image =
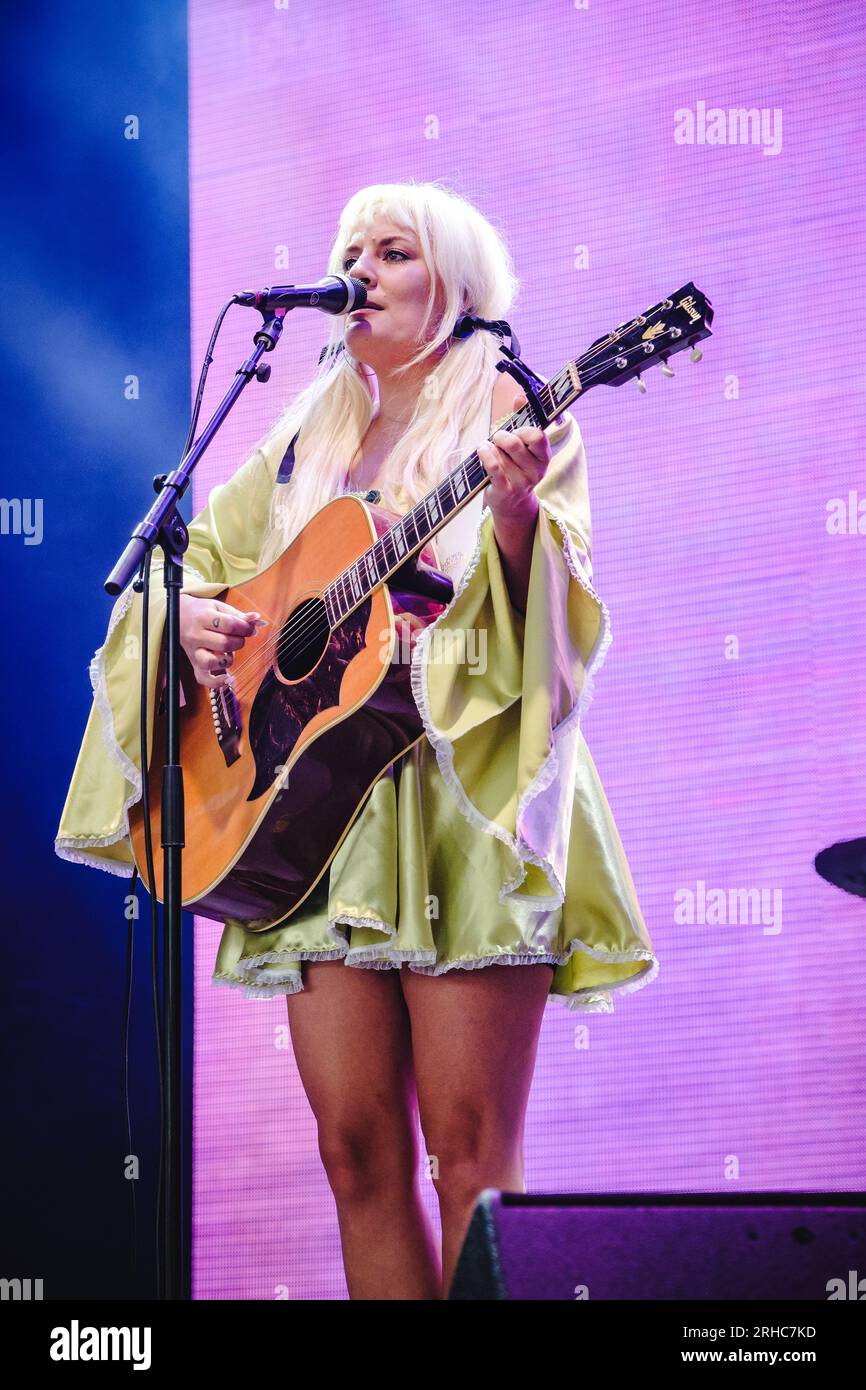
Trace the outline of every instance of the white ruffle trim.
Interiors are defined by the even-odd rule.
[[[558,966],[564,965],[578,949],[596,959],[613,964],[644,960],[650,962],[650,968],[637,977],[601,988],[597,986],[565,995],[551,991],[549,997],[572,1011],[613,1013],[612,992],[630,993],[645,987],[655,979],[660,965],[653,952],[644,948],[627,951],[613,951],[602,946],[592,948],[575,938],[564,953],[520,951],[491,954],[462,961],[438,963],[434,948],[398,949],[387,943],[351,948],[344,935],[337,930],[338,923],[372,927],[392,938],[396,938],[396,928],[375,918],[341,915],[326,922],[327,936],[341,944],[332,949],[291,949],[265,952],[237,964],[238,979],[215,974],[210,981],[214,986],[241,989],[247,999],[262,999],[303,990],[301,971],[290,966],[280,971],[262,969],[267,965],[279,962],[300,962],[304,960],[343,960],[344,964],[355,968],[394,969],[406,964],[416,973],[438,976],[456,969],[473,970],[497,964],[516,965],[542,963]]]
[[[533,863],[545,873],[554,896],[519,895],[519,902],[532,911],[545,911],[564,902],[564,889],[549,858],[534,851],[520,830],[532,802],[555,780],[559,769],[558,746],[562,739],[573,732],[576,736],[582,718],[591,703],[595,676],[603,663],[612,639],[609,610],[586,576],[566,523],[543,499],[539,499],[540,507],[558,525],[563,537],[563,550],[570,574],[599,606],[601,617],[599,633],[585,668],[583,685],[576,703],[552,731],[549,755],[520,798],[515,819],[516,835],[484,816],[469,798],[455,771],[453,743],[432,722],[427,685],[427,651],[435,628],[446,619],[475,572],[481,558],[481,533],[488,511],[482,510],[473,550],[450,602],[437,619],[419,633],[413,654],[410,676],[412,692],[428,738],[435,752],[439,768],[463,815],[471,825],[501,840],[520,861],[514,878],[500,887],[498,897],[503,902],[514,896],[526,877],[528,863]]]
[[[127,755],[117,739],[105,676],[105,652],[115,628],[126,617],[135,593],[132,580],[113,605],[104,642],[91,658],[88,668],[94,703],[99,713],[104,745],[110,762],[119,769],[133,789],[121,806],[121,824],[119,829],[105,836],[63,837],[57,836],[53,845],[58,858],[97,868],[117,876],[131,878],[135,866],[106,859],[86,851],[114,844],[129,837],[128,809],[139,800],[142,794],[142,779],[140,770]],[[191,576],[206,584],[211,583],[191,566],[184,566],[184,576]]]

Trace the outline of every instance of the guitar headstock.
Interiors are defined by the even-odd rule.
[[[639,378],[642,371],[659,361],[664,368],[668,358],[688,347],[692,347],[692,361],[699,361],[702,354],[696,346],[699,341],[711,335],[713,309],[706,297],[690,282],[673,295],[661,301],[630,322],[621,325],[609,339],[601,339],[584,355],[578,367],[584,389],[590,384],[622,385],[626,381]]]
[[[546,410],[550,407],[551,418],[567,407],[581,394],[593,386],[601,384],[617,387],[630,380],[636,380],[640,390],[647,390],[640,376],[648,368],[659,362],[665,375],[674,376],[667,364],[668,358],[690,347],[693,361],[699,361],[702,355],[697,343],[710,335],[713,312],[711,303],[691,281],[674,294],[656,304],[634,319],[621,324],[615,331],[597,340],[577,361],[569,362],[539,393]]]

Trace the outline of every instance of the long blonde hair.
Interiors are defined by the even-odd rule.
[[[496,320],[508,314],[519,286],[508,247],[500,233],[472,203],[439,182],[409,182],[373,185],[357,192],[344,207],[328,261],[328,274],[342,273],[345,250],[379,213],[417,236],[430,277],[430,289],[419,336],[420,350],[397,370],[398,376],[431,358],[441,359],[430,369],[406,431],[389,456],[389,480],[382,485],[382,504],[394,511],[403,510],[396,494],[400,486],[412,506],[460,462],[460,432],[491,396],[500,346],[496,335],[477,331],[467,339],[451,340],[455,323],[463,311]],[[272,563],[318,510],[346,488],[347,471],[375,412],[370,386],[371,369],[354,358],[345,345],[345,317],[334,316],[324,356],[312,381],[292,400],[257,447],[273,459],[280,458],[299,430],[291,480],[275,484],[259,557],[260,570]],[[445,306],[433,335],[427,340],[438,289]]]

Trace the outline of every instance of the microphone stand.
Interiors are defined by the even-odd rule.
[[[182,900],[182,853],[184,845],[183,779],[180,758],[180,597],[183,581],[182,557],[189,543],[187,526],[175,507],[190,483],[192,472],[252,377],[264,383],[270,376],[270,364],[259,365],[263,353],[273,351],[281,335],[286,307],[261,309],[263,325],[254,336],[255,349],[237,371],[235,379],[203,431],[174,472],[153,478],[158,498],[134,531],[130,540],[103,586],[113,596],[123,592],[136,570],[143,570],[145,554],[159,544],[164,554],[164,585],[166,593],[166,655],[167,761],[163,770],[162,792],[163,902],[163,1010],[161,1022],[162,1066],[165,1109],[161,1154],[164,1176],[163,1241],[159,1253],[162,1299],[173,1300],[184,1298],[181,1147],[182,1135],[181,1049],[182,987],[181,956]],[[142,778],[147,777],[146,748],[141,750]]]

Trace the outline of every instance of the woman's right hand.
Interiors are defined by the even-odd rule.
[[[228,683],[227,669],[234,661],[234,652],[243,646],[245,639],[256,632],[262,616],[256,612],[245,613],[220,600],[180,593],[180,643],[189,659],[198,683],[217,689]]]

